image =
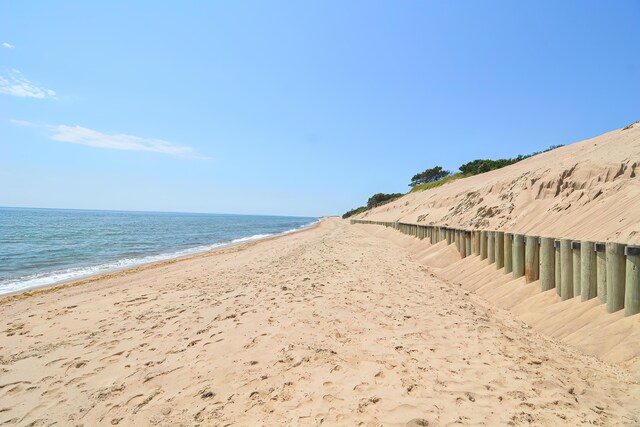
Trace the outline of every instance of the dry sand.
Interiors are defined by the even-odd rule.
[[[489,425],[558,424],[636,425],[640,423],[640,384],[630,372],[542,334],[515,318],[515,313],[498,308],[448,278],[447,266],[460,262],[452,256],[444,266],[430,268],[422,263],[434,258],[426,252],[434,251],[409,238],[392,238],[373,226],[350,226],[342,220],[330,219],[311,230],[263,242],[223,250],[175,262],[119,273],[85,284],[19,298],[8,298],[0,306],[0,424],[56,425],[231,425],[413,425],[484,424]],[[437,258],[449,257],[446,246]]]
[[[454,227],[491,229],[552,237],[640,244],[640,121],[629,127],[612,131],[597,137],[540,154],[505,168],[456,181],[434,189],[410,194],[393,202],[357,216],[357,218],[381,221],[399,221],[409,223],[446,225]]]
[[[479,255],[472,255],[462,259],[454,245],[447,245],[445,240],[432,246],[427,240],[420,240],[400,233],[392,229],[371,225],[357,225],[374,236],[386,239],[404,248],[407,253],[408,258],[429,267],[429,271],[452,284],[457,285],[481,297],[490,304],[512,312],[516,317],[547,336],[556,338],[579,349],[587,354],[594,355],[605,361],[616,364],[630,372],[635,377],[640,379],[640,315],[624,317],[624,312],[608,313],[605,305],[600,303],[597,298],[584,302],[578,297],[562,301],[554,289],[542,292],[538,281],[527,284],[524,277],[514,279],[512,274],[505,274],[504,268],[496,269],[496,265],[480,259]]]

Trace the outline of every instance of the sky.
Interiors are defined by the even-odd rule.
[[[0,206],[298,215],[305,216],[336,215],[361,205],[374,193],[406,192],[412,175],[437,164],[455,172],[460,164],[479,158],[511,157],[583,140],[640,120],[640,1],[269,1],[185,1],[31,2],[6,0],[0,3]]]

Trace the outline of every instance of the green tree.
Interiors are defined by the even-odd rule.
[[[351,216],[356,215],[367,210],[368,209],[366,206],[362,206],[351,210],[342,215],[342,218],[345,219]]]
[[[403,194],[399,193],[386,194],[382,193],[377,193],[372,196],[368,199],[367,206],[370,209],[382,203],[390,201],[398,198],[403,196]]]
[[[530,157],[562,147],[562,145],[554,145],[541,152],[535,152],[531,154],[525,155],[520,154],[514,158],[492,160],[490,159],[478,159],[464,164],[459,167],[460,171],[465,175],[469,176],[483,173],[502,168],[521,161]]]
[[[459,168],[462,173],[466,175],[474,175],[487,172],[504,167],[522,160],[521,156],[516,157],[518,158],[512,159],[500,159],[496,160],[486,159],[478,159],[467,163],[460,166]]]
[[[426,170],[413,176],[409,185],[409,186],[413,187],[417,185],[434,182],[442,179],[450,175],[450,171],[444,170],[441,166],[437,166]]]

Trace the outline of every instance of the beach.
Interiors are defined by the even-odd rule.
[[[318,226],[305,231],[115,273],[81,282],[0,299],[0,424],[41,425],[255,425],[491,425],[557,424],[636,425],[640,422],[640,383],[628,365],[618,364],[546,334],[524,322],[517,312],[506,310],[448,277],[445,266],[456,261],[440,257],[441,266],[420,258],[400,239],[389,238],[372,226],[354,226],[336,218],[325,218]]]
[[[640,426],[640,81],[638,54],[640,0],[617,2],[334,2],[83,2],[64,0],[37,3],[7,0],[0,7],[0,112],[0,207],[0,427],[349,426],[369,427],[520,426]]]

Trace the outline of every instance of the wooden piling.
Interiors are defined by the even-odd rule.
[[[582,296],[581,295],[581,246],[579,241],[572,241],[572,247],[573,275],[573,287],[574,291],[573,293],[574,297]]]
[[[540,251],[540,270],[539,274],[541,287],[542,292],[555,288],[555,258],[554,239],[552,238],[544,237],[541,238]]]
[[[594,249],[596,253],[597,261],[596,260],[597,268],[596,266],[597,276],[597,294],[600,304],[607,304],[607,286],[606,279],[607,275],[606,270],[606,245],[603,243],[594,243]]]
[[[597,296],[597,257],[594,246],[594,242],[590,241],[581,241],[580,250],[580,262],[581,276],[580,280],[581,294],[581,301],[586,301]]]
[[[467,256],[473,255],[472,254],[472,247],[471,242],[472,244],[471,237],[471,232],[469,231],[465,231],[464,233],[465,239],[465,243]]]
[[[495,261],[495,235],[494,231],[488,231],[487,234],[487,253],[488,263],[492,265]]]
[[[560,242],[560,256],[561,260],[560,267],[561,275],[560,273],[561,287],[561,295],[562,301],[573,297],[573,255],[571,245],[572,241],[568,239],[562,239]]]
[[[494,239],[495,250],[494,248],[495,255],[495,259],[496,269],[500,269],[504,267],[504,261],[505,257],[504,250],[504,232],[495,232]]]
[[[512,254],[513,262],[512,261],[513,275],[514,279],[524,276],[525,272],[525,243],[524,236],[520,234],[513,234]]]
[[[480,234],[480,259],[482,260],[487,259],[487,232],[485,231],[481,231]]]
[[[629,316],[640,313],[640,246],[628,246],[625,248],[626,262],[626,275],[625,298],[625,316]]]
[[[555,282],[556,294],[561,297],[561,263],[560,240],[554,240],[555,265]]]
[[[531,283],[539,279],[539,236],[526,236],[525,253],[525,275],[526,283]]]
[[[607,309],[610,314],[624,308],[625,292],[625,286],[626,266],[624,254],[624,245],[619,243],[606,242],[606,259],[607,281]]]
[[[510,233],[504,233],[504,273],[512,273],[513,269],[513,260],[512,245],[512,241],[513,235]]]
[[[477,230],[473,232],[474,242],[473,240],[474,250],[474,254],[479,255],[480,255],[481,251],[481,231]]]

